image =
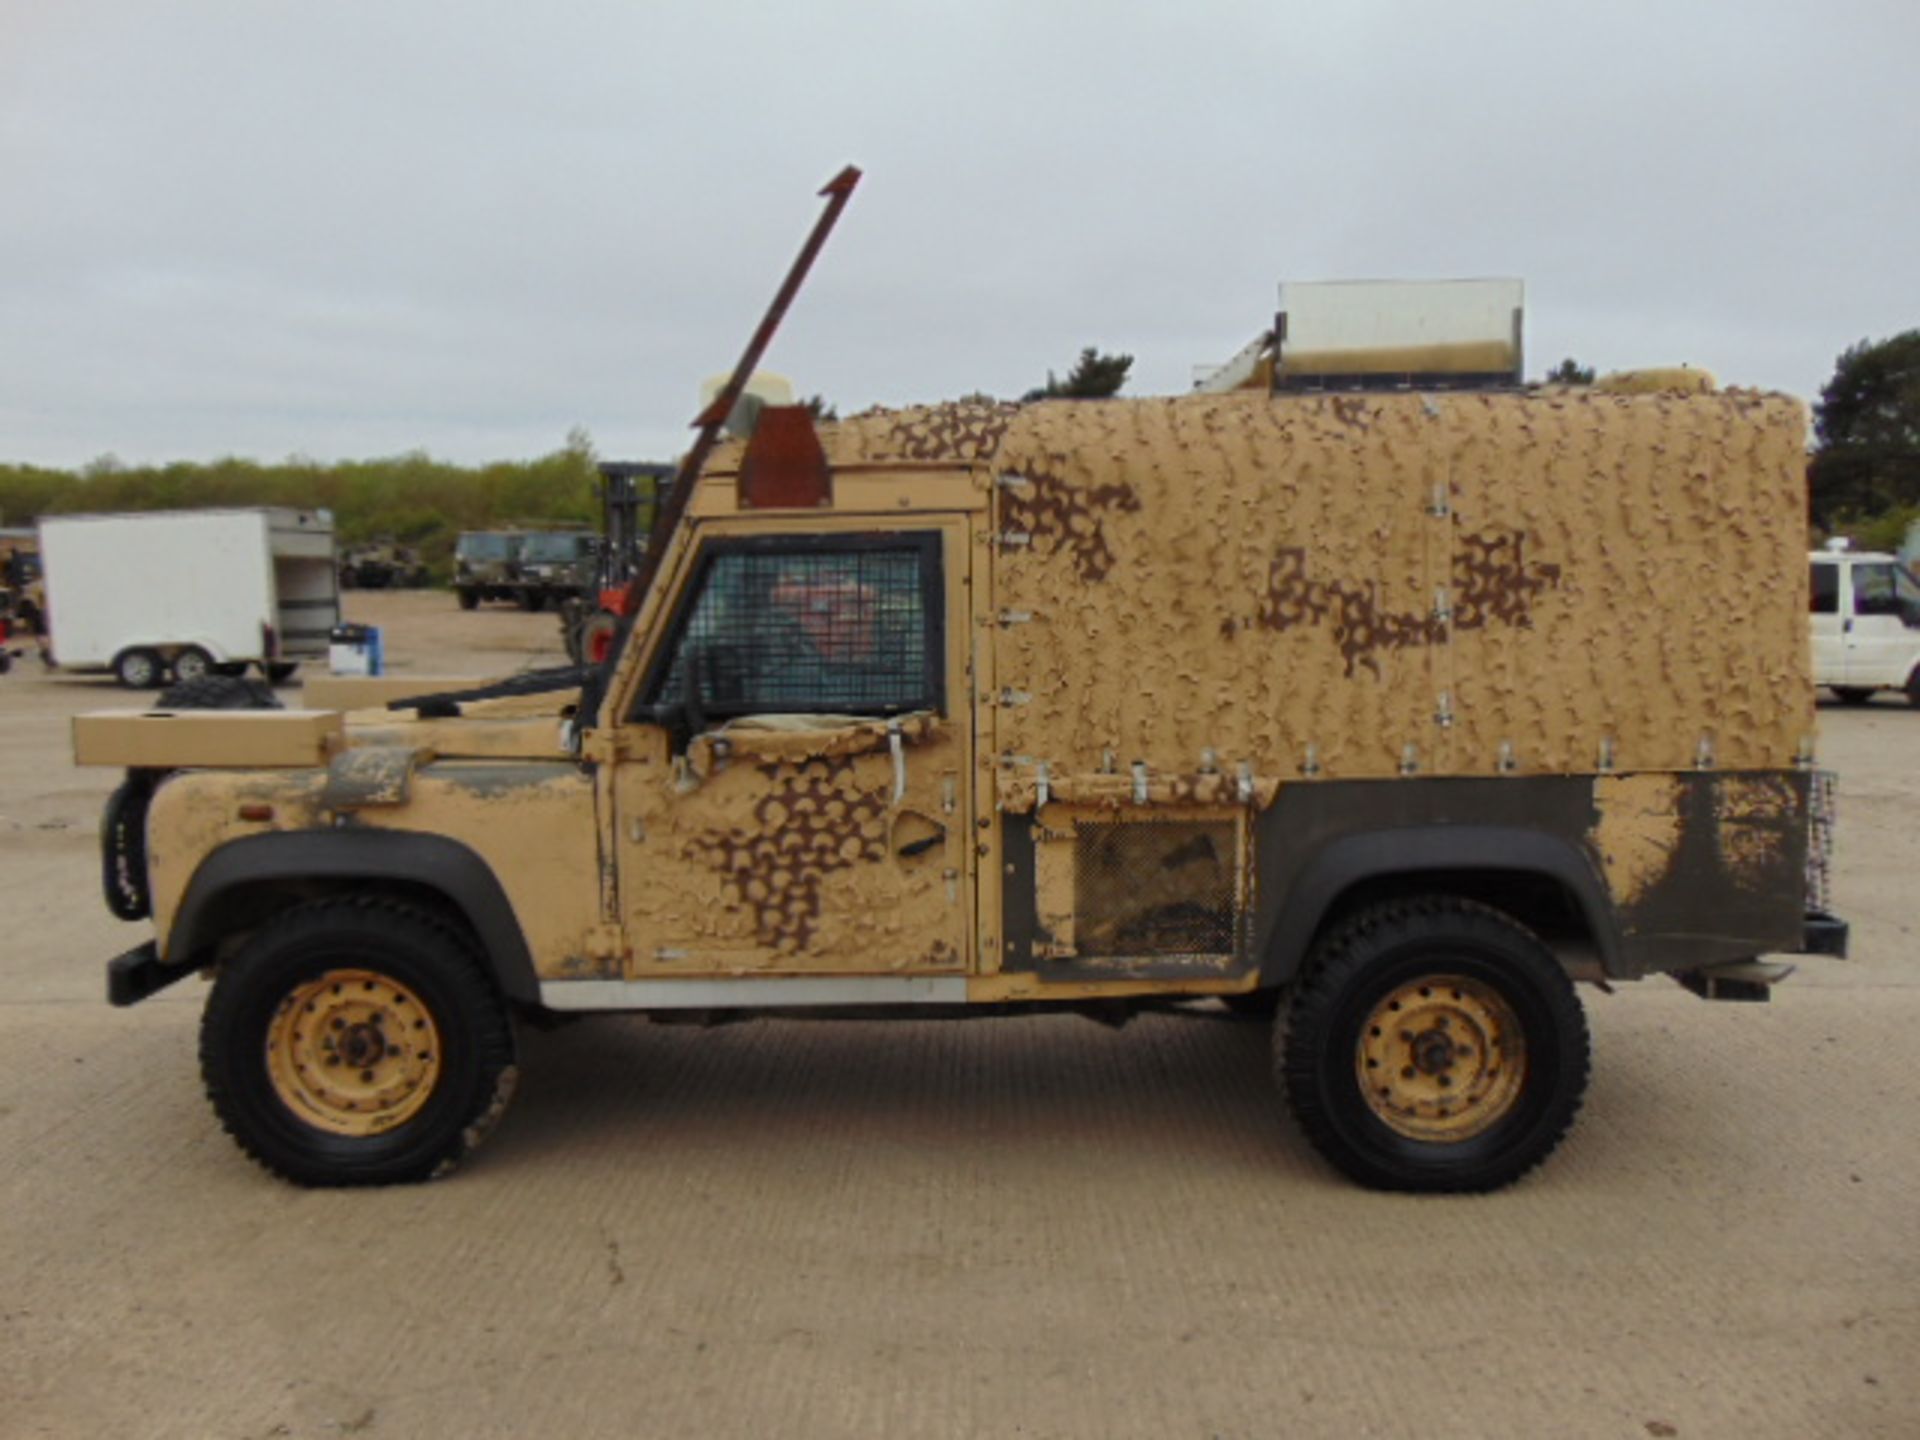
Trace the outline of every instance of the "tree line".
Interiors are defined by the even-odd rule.
[[[238,459],[129,466],[107,457],[76,470],[0,464],[0,525],[24,526],[45,515],[221,507],[281,506],[330,509],[341,546],[386,539],[417,549],[437,581],[449,577],[453,543],[461,530],[499,528],[521,522],[595,522],[599,514],[597,462],[589,438],[576,430],[561,449],[535,459],[463,467],[416,452],[393,457],[325,464],[296,457],[277,464]]]

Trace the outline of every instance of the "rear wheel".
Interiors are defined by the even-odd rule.
[[[172,678],[177,682],[188,683],[206,678],[214,672],[214,662],[208,652],[200,647],[191,645],[183,648],[175,654],[171,667]]]
[[[164,666],[157,651],[144,647],[135,647],[120,652],[113,661],[112,669],[118,683],[128,689],[154,689],[162,683],[164,676]]]
[[[1833,687],[1833,693],[1844,705],[1857,706],[1869,703],[1874,693],[1871,688],[1851,687]]]
[[[1350,1177],[1373,1188],[1414,1191],[1487,1191],[1509,1184],[1542,1161],[1561,1141],[1580,1105],[1589,1072],[1590,1047],[1583,1013],[1564,970],[1537,937],[1506,915],[1473,902],[1438,896],[1377,906],[1350,919],[1318,946],[1277,1036],[1277,1066],[1291,1106],[1315,1148]]]
[[[262,665],[267,680],[274,685],[284,684],[291,679],[299,667],[297,662],[273,662]]]
[[[308,1186],[370,1185],[423,1180],[449,1172],[483,1137],[509,1100],[515,1077],[512,1034],[507,1011],[469,942],[427,911],[396,903],[332,898],[301,905],[266,923],[220,969],[201,1027],[201,1068],[210,1099],[224,1126],[247,1154],[281,1177]]]

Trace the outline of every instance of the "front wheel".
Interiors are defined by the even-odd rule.
[[[426,911],[405,904],[331,898],[300,905],[267,922],[222,965],[202,1020],[200,1052],[206,1091],[224,1126],[244,1151],[274,1174],[306,1186],[372,1185],[430,1179],[449,1172],[497,1120],[514,1088],[513,1039],[507,1011],[468,941]]]
[[[163,683],[165,674],[164,664],[158,652],[147,647],[134,647],[121,652],[113,661],[112,670],[119,684],[128,689],[155,689]]]
[[[1834,694],[1841,703],[1850,706],[1860,706],[1870,702],[1874,692],[1871,688],[1837,686],[1832,688]]]
[[[1315,1148],[1350,1177],[1371,1188],[1434,1192],[1489,1191],[1511,1183],[1543,1160],[1562,1139],[1579,1108],[1589,1073],[1590,1045],[1583,1013],[1564,970],[1536,936],[1505,914],[1474,902],[1439,896],[1379,905],[1352,917],[1317,946],[1277,1038],[1277,1067],[1292,1109]]]

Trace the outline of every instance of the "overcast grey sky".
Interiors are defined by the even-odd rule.
[[[702,376],[728,368],[816,212],[815,190],[848,161],[868,174],[767,363],[847,410],[984,391],[1015,396],[1090,343],[1137,356],[1131,394],[1185,390],[1194,363],[1223,360],[1269,321],[1282,279],[1519,275],[1528,282],[1528,373],[1569,354],[1602,368],[1690,361],[1735,382],[1815,396],[1844,345],[1920,325],[1920,3],[1552,4],[1228,3],[666,4],[392,0],[0,0],[0,460],[74,466],[111,451],[126,460],[375,456],[416,448],[463,462],[546,453],[583,425],[603,456],[662,459],[682,447]]]

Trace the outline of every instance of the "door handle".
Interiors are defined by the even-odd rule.
[[[890,827],[889,839],[896,856],[903,858],[913,858],[924,854],[945,842],[948,831],[944,824],[916,811],[903,810],[897,812]]]

